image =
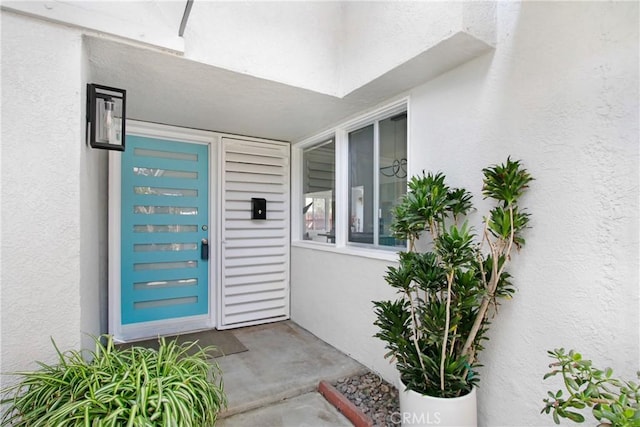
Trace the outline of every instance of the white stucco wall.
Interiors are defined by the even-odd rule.
[[[385,273],[388,262],[363,257],[346,255],[292,246],[291,255],[291,318],[314,334],[382,375],[389,380],[395,381],[395,368],[381,359],[385,352],[383,342],[372,337],[377,331],[373,324],[374,318],[371,301],[394,298],[394,291],[386,286],[382,278]]]
[[[100,32],[168,50],[177,53],[184,53],[184,39],[177,34],[187,1],[91,1],[83,0],[79,1],[51,0],[44,1],[36,0],[2,0],[2,7],[7,9],[54,22],[62,22],[79,28],[95,30]]]
[[[526,249],[517,257],[512,269],[519,292],[501,311],[481,360],[485,365],[479,394],[481,425],[551,425],[539,412],[547,386],[541,381],[547,365],[546,350],[558,346],[576,348],[600,364],[613,366],[618,373],[630,376],[639,366],[638,133],[638,3],[598,3],[502,2],[498,4],[497,50],[410,91],[410,171],[443,170],[455,184],[474,190],[479,205],[480,168],[511,155],[523,159],[536,178],[527,201],[533,215]],[[89,77],[80,31],[2,12],[2,49],[1,242],[1,372],[27,368],[31,360],[52,361],[50,335],[64,348],[75,348],[86,341],[81,332],[98,333],[105,319],[96,305],[104,300],[105,256],[105,165],[103,153],[84,147],[84,84]],[[388,262],[294,247],[292,251],[291,302],[293,320],[393,381],[395,370],[382,358],[383,344],[375,339],[371,301],[392,296],[382,278]],[[289,14],[277,17],[311,39],[320,33],[319,27],[301,27]],[[279,72],[287,72],[287,62],[273,62],[263,71],[282,82]],[[320,76],[309,75],[302,87],[320,84]],[[239,45],[251,44],[236,33]],[[250,49],[246,55],[262,55]]]
[[[306,1],[302,2],[194,2],[185,34],[185,56],[190,59],[241,73],[333,95],[338,95],[338,55],[340,48],[341,3],[335,2]]]
[[[546,385],[540,381],[548,363],[545,350],[561,346],[577,349],[602,364],[630,377],[639,368],[638,257],[638,3],[595,3],[551,4],[525,3],[500,7],[498,48],[494,57],[476,61],[414,91],[411,115],[413,148],[412,167],[438,168],[457,178],[455,184],[471,186],[478,182],[480,166],[501,160],[506,153],[523,159],[536,179],[527,200],[533,216],[525,250],[516,260],[513,270],[520,293],[501,312],[481,361],[485,364],[480,394],[480,415],[487,425],[507,425],[524,421],[531,425],[540,424],[537,414]],[[519,408],[516,413],[503,408]]]
[[[108,328],[107,316],[108,306],[108,162],[108,150],[91,149],[82,138],[80,153],[80,168],[79,175],[80,197],[79,203],[80,221],[80,280],[79,285],[81,316],[80,322],[82,335],[81,342],[83,348],[94,349],[94,336],[107,332]],[[80,81],[81,99],[86,99],[86,83],[100,83],[92,77],[93,71],[89,63],[86,44],[83,43]],[[81,126],[82,133],[85,128],[83,103]]]
[[[61,349],[77,348],[81,340],[80,307],[81,258],[80,213],[80,166],[84,124],[81,84],[81,35],[76,31],[3,12],[1,17],[2,29],[2,142],[0,148],[2,152],[2,222],[1,226],[2,266],[0,279],[2,328],[1,333],[2,373],[33,367],[33,360],[54,361],[56,356],[49,338],[54,337]]]
[[[488,43],[494,40],[495,4],[491,2],[327,2],[323,1],[277,2],[199,2],[194,4],[185,35],[185,57],[211,65],[335,96],[342,97],[348,94],[459,32],[469,33]]]
[[[343,20],[340,53],[340,93],[347,94],[351,92],[431,48],[461,32],[479,39],[489,44],[493,44],[495,37],[495,4],[491,2],[448,2],[426,1],[420,2],[356,1],[343,3]]]
[[[465,186],[475,193],[476,204],[481,208],[481,168],[506,159],[507,155],[522,159],[535,178],[525,202],[533,216],[524,251],[514,259],[511,269],[518,291],[513,300],[503,304],[479,361],[484,364],[479,393],[480,424],[484,426],[552,425],[552,418],[539,414],[546,391],[558,384],[541,380],[548,366],[547,350],[562,346],[577,349],[600,366],[612,366],[616,373],[631,378],[640,366],[639,226],[638,3],[598,3],[503,2],[498,5],[497,50],[410,91],[410,171],[437,170],[445,172],[453,185]],[[384,359],[380,343],[371,337],[373,317],[370,302],[386,293],[382,275],[386,262],[315,252],[295,246],[292,251],[292,316],[299,324],[393,380],[395,376]]]

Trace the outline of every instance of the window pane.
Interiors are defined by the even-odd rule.
[[[163,280],[148,282],[140,282],[134,283],[134,290],[145,290],[152,289],[174,287],[191,286],[195,286],[199,283],[197,278],[191,278],[189,279],[167,280]]]
[[[180,215],[198,215],[198,207],[189,207],[167,206],[158,206],[138,205],[134,205],[134,214],[145,214],[150,215],[157,214]]]
[[[141,176],[158,177],[173,178],[194,179],[198,179],[198,172],[184,171],[173,170],[169,170],[158,168],[133,167],[133,171],[134,175]]]
[[[168,251],[194,251],[198,249],[198,243],[151,243],[147,244],[134,244],[134,252],[145,252]]]
[[[154,195],[164,196],[187,197],[198,197],[198,189],[168,188],[133,186],[135,194]]]
[[[137,302],[134,303],[134,309],[138,310],[141,309],[145,309],[161,307],[177,305],[182,304],[197,304],[198,299],[195,295],[194,297],[190,297],[172,298],[168,299]]]
[[[198,161],[198,155],[189,153],[175,152],[152,150],[140,148],[134,148],[134,155],[136,156],[149,157],[166,158],[182,160],[194,161]]]
[[[379,245],[388,246],[404,246],[405,242],[394,238],[391,234],[390,225],[393,219],[392,211],[394,206],[398,204],[401,197],[406,193],[407,177],[407,117],[405,112],[379,122],[379,164],[380,168],[379,181],[379,227]]]
[[[146,224],[144,225],[134,225],[132,230],[136,233],[192,233],[198,231],[198,225],[183,225],[179,224],[171,225],[156,225]]]
[[[335,143],[333,139],[310,148],[303,152],[303,207],[302,211],[303,219],[303,239],[333,243],[335,242],[334,216],[335,202]]]
[[[169,262],[143,263],[134,263],[134,271],[151,270],[174,269],[193,268],[197,268],[198,264],[198,261],[193,260],[191,261]]]
[[[374,126],[370,125],[364,128],[349,133],[349,242],[374,244],[374,218],[373,214],[374,206],[374,185],[373,181],[374,175],[374,143]]]

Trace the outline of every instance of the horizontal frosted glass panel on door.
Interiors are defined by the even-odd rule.
[[[179,262],[166,262],[144,263],[138,263],[134,264],[134,271],[151,270],[177,269],[192,268],[197,268],[199,262],[195,261],[183,261]]]
[[[197,250],[198,247],[198,243],[166,243],[162,244],[158,243],[151,244],[134,244],[134,252],[144,252],[167,251],[184,251]]]
[[[134,225],[134,232],[139,233],[172,233],[195,232],[199,231],[197,225],[154,225],[148,224],[146,225]]]
[[[198,161],[198,155],[191,153],[177,152],[157,150],[146,149],[140,148],[134,148],[134,155],[136,156],[147,157],[166,158],[178,160]]]
[[[134,283],[134,289],[137,290],[156,289],[163,288],[176,287],[191,286],[195,286],[198,284],[198,280],[195,278],[191,278],[189,279],[172,280],[160,281],[142,282]]]
[[[183,197],[197,197],[199,192],[195,189],[175,188],[147,187],[149,186],[134,186],[134,193],[138,195],[155,195],[160,196]]]
[[[166,206],[154,206],[134,205],[134,214],[159,214],[182,215],[198,215],[198,207],[188,207]]]
[[[158,300],[154,301],[136,302],[134,304],[134,309],[145,309],[161,307],[177,305],[186,304],[193,304],[197,303],[198,299],[197,297],[184,297],[182,298],[178,298]]]
[[[134,175],[142,176],[157,177],[173,178],[192,179],[198,179],[198,172],[184,171],[170,170],[158,168],[133,167],[133,171]]]

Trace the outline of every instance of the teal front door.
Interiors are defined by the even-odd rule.
[[[127,135],[126,151],[122,153],[121,168],[121,238],[120,317],[122,327],[151,323],[153,335],[162,334],[164,324],[203,319],[190,324],[205,327],[210,316],[210,261],[209,200],[209,145],[175,141],[157,138]]]

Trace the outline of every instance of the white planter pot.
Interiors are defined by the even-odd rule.
[[[477,427],[477,416],[476,393],[475,386],[469,394],[460,397],[452,398],[442,398],[423,395],[407,389],[400,379],[399,381],[399,389],[400,413],[398,419],[400,419],[403,427],[429,426],[452,427]]]

